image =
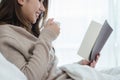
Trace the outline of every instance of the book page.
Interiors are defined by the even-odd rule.
[[[86,59],[92,61],[90,60],[95,60],[95,57],[97,53],[101,53],[100,52],[107,40],[113,30],[110,25],[109,25],[107,21],[105,21],[103,25],[100,24],[94,21],[92,21],[91,24],[90,24],[88,29],[84,37],[80,47],[78,51],[78,54],[82,57]]]
[[[94,45],[91,52],[90,60],[94,60],[97,53],[100,53],[101,50],[105,44],[108,38],[113,30],[110,26],[107,21],[105,21],[98,36]]]
[[[78,55],[79,55],[84,58],[88,60],[89,58],[90,53],[93,47],[98,35],[99,35],[99,33],[102,27],[102,25],[94,21],[92,21],[89,26],[87,31],[83,39],[80,47],[78,51]]]

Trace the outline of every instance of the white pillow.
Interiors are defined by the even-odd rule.
[[[4,56],[0,53],[0,80],[27,80],[27,79],[23,73],[13,64],[11,63],[7,60],[6,60]]]

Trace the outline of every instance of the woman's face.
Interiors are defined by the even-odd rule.
[[[37,22],[36,21],[41,13],[44,11],[45,11],[45,9],[43,5],[43,0],[18,0],[18,2],[21,6],[22,13],[25,18],[31,23],[33,24]]]

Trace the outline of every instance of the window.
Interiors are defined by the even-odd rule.
[[[120,65],[120,64],[118,64],[119,59],[117,58],[119,52],[120,54],[119,46],[120,48],[120,44],[119,42],[120,36],[118,31],[120,30],[120,23],[118,22],[120,19],[120,1],[118,0],[51,0],[50,3],[49,7],[49,11],[48,18],[53,17],[55,20],[60,22],[61,24],[60,29],[61,27],[61,32],[58,38],[54,42],[54,46],[56,50],[56,55],[57,55],[59,59],[59,63],[58,65],[60,66],[64,64],[67,64],[72,63],[78,61],[82,59],[81,57],[77,55],[77,52],[80,46],[82,40],[90,22],[92,21],[90,20],[94,20],[102,24],[103,24],[104,20],[107,19],[109,23],[110,23],[114,30],[114,31],[110,37],[102,50],[100,59],[96,67],[101,68],[105,68],[110,67],[108,68],[114,67]],[[119,56],[120,58],[120,55]]]

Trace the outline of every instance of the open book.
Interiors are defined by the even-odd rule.
[[[92,61],[90,60],[95,60],[95,57],[97,53],[101,53],[100,52],[107,40],[113,30],[110,25],[109,25],[107,21],[105,21],[103,25],[100,24],[94,21],[92,21],[89,26],[87,31],[84,37],[80,47],[78,51],[78,54],[82,57],[86,59]]]

